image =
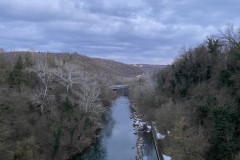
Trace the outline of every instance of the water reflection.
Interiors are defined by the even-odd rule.
[[[112,115],[112,110],[109,110],[104,119],[104,125],[103,125],[104,127],[101,133],[100,134],[102,138],[102,136],[111,137],[113,128],[116,122],[113,118]]]
[[[154,141],[152,134],[153,133],[145,133],[147,134],[143,134],[142,136],[144,140],[143,151],[143,160],[158,160],[156,151]]]
[[[87,150],[86,151],[82,156],[75,157],[74,160],[105,160],[106,155],[106,151],[105,147],[103,147],[99,141],[101,140],[99,140]]]

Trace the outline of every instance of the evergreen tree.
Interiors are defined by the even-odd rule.
[[[9,74],[8,79],[10,89],[11,88],[16,88],[16,86],[19,90],[20,89],[21,81],[22,81],[21,78],[23,66],[22,58],[23,57],[19,56],[17,61],[13,69]]]

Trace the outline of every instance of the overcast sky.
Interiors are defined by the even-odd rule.
[[[77,52],[92,57],[97,57],[116,60],[121,62],[128,63],[170,64],[177,55],[182,46],[191,47],[201,43],[208,35],[217,33],[221,29],[228,23],[232,23],[236,26],[240,26],[240,0],[0,0],[0,48],[7,50],[28,50],[33,47],[36,51],[67,52]]]

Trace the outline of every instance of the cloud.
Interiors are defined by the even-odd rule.
[[[53,0],[49,1],[35,0],[0,0],[0,47],[7,49],[17,48],[22,49],[34,48],[38,51],[69,52],[78,52],[90,56],[112,59],[127,63],[140,63],[167,64],[171,63],[178,54],[179,49],[184,45],[187,47],[196,45],[202,42],[206,36],[217,33],[225,24],[232,23],[239,27],[240,23],[239,8],[240,2],[233,0],[226,1],[220,0],[214,0],[210,1],[206,0],[201,1],[193,0],[133,0],[131,1],[125,0]]]

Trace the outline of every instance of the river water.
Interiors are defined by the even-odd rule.
[[[105,116],[103,128],[100,132],[100,136],[96,143],[95,143],[81,155],[74,158],[74,160],[135,160],[137,155],[136,143],[137,141],[138,135],[134,134],[135,131],[133,126],[134,120],[129,118],[133,114],[130,108],[130,100],[126,97],[119,97],[113,104],[111,108]],[[146,133],[141,135],[144,139],[143,152],[143,160],[157,160],[157,157],[155,148],[153,138],[151,133]]]

